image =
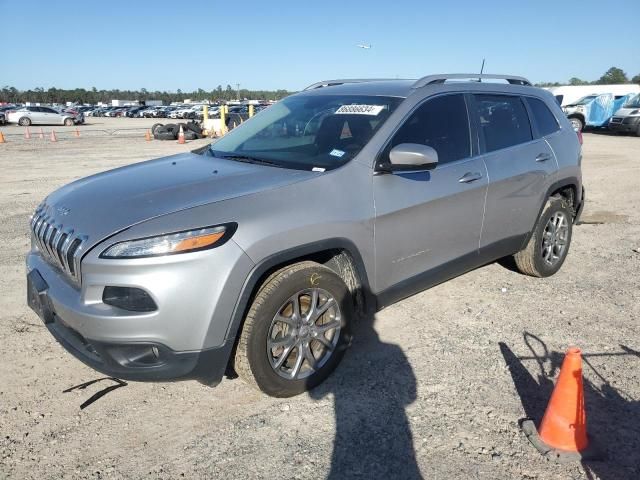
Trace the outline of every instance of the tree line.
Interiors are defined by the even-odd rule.
[[[277,90],[252,90],[244,89],[236,90],[229,83],[224,90],[221,84],[214,89],[209,91],[199,88],[193,92],[179,90],[174,92],[162,91],[150,91],[144,88],[137,90],[103,89],[99,90],[94,87],[88,90],[83,88],[69,89],[60,89],[52,87],[48,89],[40,88],[25,90],[19,90],[11,86],[4,86],[0,91],[0,102],[19,103],[29,102],[50,103],[61,103],[72,102],[82,104],[96,104],[101,101],[107,103],[114,99],[143,101],[152,100],[160,100],[167,104],[174,102],[181,102],[188,98],[197,101],[230,101],[239,99],[272,100],[279,100],[293,93],[283,89]],[[619,84],[631,83],[640,84],[640,74],[636,75],[630,79],[624,71],[617,67],[611,67],[597,80],[590,82],[574,76],[568,81],[568,85]],[[567,83],[553,82],[543,82],[535,85],[540,87],[563,86]]]
[[[536,84],[536,86],[543,87],[550,87],[564,85],[570,85],[574,86],[585,85],[596,85],[619,84],[640,84],[640,74],[636,75],[630,79],[628,77],[626,73],[621,69],[617,67],[610,67],[599,79],[590,82],[576,77],[569,79],[568,83],[552,82],[545,82]]]
[[[241,99],[270,100],[278,100],[291,94],[288,90],[254,90],[242,89],[238,91],[228,84],[225,89],[219,84],[215,89],[209,91],[199,88],[194,91],[183,91],[179,89],[174,92],[164,91],[150,91],[144,88],[137,90],[103,89],[99,90],[95,87],[88,90],[83,88],[67,89],[50,88],[48,89],[40,88],[21,90],[11,86],[4,86],[0,91],[0,102],[19,103],[31,102],[46,103],[61,103],[72,102],[82,104],[95,104],[99,102],[110,103],[112,99],[145,101],[150,100],[161,100],[166,104],[173,102],[182,102],[187,98],[197,101],[224,101],[237,100],[239,94]]]

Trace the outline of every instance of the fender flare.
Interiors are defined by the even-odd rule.
[[[235,342],[242,323],[251,302],[252,296],[259,282],[268,271],[281,264],[292,263],[296,260],[316,254],[331,250],[344,250],[352,256],[365,296],[372,296],[365,266],[358,248],[351,240],[339,237],[327,239],[298,246],[273,254],[256,264],[245,280],[236,302],[226,336],[226,342]]]
[[[580,181],[577,177],[571,176],[555,182],[549,186],[544,197],[544,199],[540,207],[535,221],[537,222],[547,202],[547,200],[551,195],[554,192],[565,187],[572,187],[575,191],[575,202],[576,216],[574,219],[574,223],[578,217],[578,212],[581,213],[583,205],[583,197],[584,188],[579,190]],[[534,232],[535,228],[535,222],[530,230],[525,236],[521,249],[525,248]]]

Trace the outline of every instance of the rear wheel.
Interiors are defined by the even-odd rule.
[[[636,130],[636,136],[640,137],[640,126],[639,124]]]
[[[32,122],[31,122],[30,118],[26,117],[23,117],[19,119],[18,124],[21,126],[30,126]]]
[[[349,342],[349,325],[353,315],[353,304],[349,290],[339,276],[331,270],[315,262],[304,262],[283,268],[267,279],[258,292],[246,317],[236,350],[234,366],[236,371],[245,381],[269,395],[277,397],[290,397],[311,389],[326,379],[339,363]]]
[[[572,127],[575,131],[580,132],[583,130],[584,126],[584,122],[578,117],[571,117],[569,119]]]
[[[572,236],[573,210],[565,199],[555,195],[549,199],[536,225],[533,233],[525,249],[517,253],[513,257],[518,270],[524,274],[536,277],[546,277],[555,274],[561,267],[567,256]]]

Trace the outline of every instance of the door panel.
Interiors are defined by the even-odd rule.
[[[488,188],[484,226],[482,236],[481,247],[485,247],[504,240],[522,238],[533,228],[551,176],[556,172],[556,162],[552,151],[544,140],[542,139],[484,155],[484,159],[491,182]]]
[[[375,232],[376,262],[376,289],[380,291],[466,255],[477,253],[482,225],[487,178],[484,162],[478,157],[439,166],[431,172],[401,173],[375,176],[373,180],[376,213]],[[466,177],[469,183],[460,180]]]
[[[479,130],[482,151],[486,152],[483,156],[490,181],[487,194],[484,224],[482,231],[481,248],[503,244],[511,251],[497,252],[504,254],[514,253],[521,246],[526,234],[530,232],[534,225],[550,180],[557,170],[557,165],[553,151],[542,138],[535,139],[528,111],[521,97],[516,95],[490,94],[473,94],[473,111]]]

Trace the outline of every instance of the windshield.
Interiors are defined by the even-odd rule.
[[[330,170],[339,167],[355,157],[389,116],[401,102],[402,98],[370,96],[302,95],[289,97],[262,111],[249,121],[234,129],[211,146],[212,155],[223,157],[234,157],[259,160],[287,168]]]
[[[625,108],[640,108],[640,94],[633,97],[622,107]]]
[[[597,96],[595,95],[590,95],[582,98],[573,104],[576,105],[585,105],[589,103],[594,100]]]

